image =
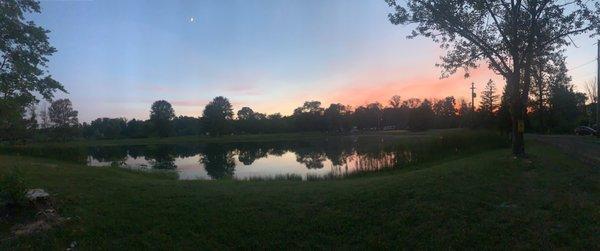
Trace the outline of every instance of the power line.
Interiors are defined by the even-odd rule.
[[[597,59],[593,59],[589,61],[580,65],[573,67],[567,70],[570,71],[571,71],[582,67],[592,63],[595,62],[596,62]]]

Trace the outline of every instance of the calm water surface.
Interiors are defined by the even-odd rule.
[[[71,161],[92,166],[116,166],[126,168],[146,170],[169,170],[177,173],[180,179],[261,179],[280,178],[284,176],[305,179],[338,177],[360,172],[365,172],[391,168],[402,168],[415,163],[443,158],[464,151],[475,151],[504,146],[506,141],[497,135],[480,134],[471,136],[449,137],[442,136],[405,138],[378,136],[365,137],[353,136],[327,137],[319,140],[229,143],[176,144],[88,147],[33,147],[17,149],[2,149],[9,152]]]
[[[135,169],[163,169],[176,171],[180,179],[215,179],[232,178],[237,179],[274,178],[291,175],[304,179],[334,176],[342,176],[359,171],[370,171],[393,167],[398,160],[398,153],[387,148],[394,144],[386,143],[383,139],[373,142],[360,142],[351,139],[324,140],[297,142],[270,142],[248,143],[208,144],[177,144],[138,146],[94,147],[86,148],[86,163],[91,166],[118,166]],[[411,152],[405,152],[401,162],[410,162]]]

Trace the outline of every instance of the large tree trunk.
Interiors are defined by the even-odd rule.
[[[522,156],[525,154],[524,141],[524,118],[522,110],[519,104],[515,104],[513,101],[513,113],[511,114],[512,124],[512,151],[513,155],[518,156]]]
[[[519,85],[520,83],[520,72],[518,68],[510,77],[507,83],[510,89],[510,95],[511,107],[510,107],[512,126],[512,154],[518,157],[525,155],[524,140],[524,116],[522,100],[521,98]]]

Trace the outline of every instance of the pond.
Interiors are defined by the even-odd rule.
[[[173,170],[181,180],[200,179],[291,179],[304,180],[342,177],[358,173],[405,167],[416,163],[438,159],[466,151],[480,150],[502,145],[497,139],[472,137],[453,137],[447,136],[402,138],[382,136],[378,137],[340,136],[320,139],[292,141],[218,143],[136,145],[124,146],[71,147],[49,147],[25,148],[15,151],[21,154],[34,155],[72,161],[93,166],[114,166],[142,170]]]
[[[177,172],[179,179],[223,179],[227,178],[242,179],[316,179],[343,176],[361,171],[374,171],[394,167],[400,160],[397,156],[398,152],[385,149],[394,145],[381,139],[376,145],[371,142],[360,142],[355,138],[335,138],[324,140],[302,141],[290,142],[286,141],[249,143],[170,144],[160,145],[102,147],[86,147],[86,163],[91,166],[118,166],[135,169],[154,169],[173,170]],[[411,151],[406,151],[401,161],[409,163],[412,161]]]

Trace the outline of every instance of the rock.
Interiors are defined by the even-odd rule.
[[[31,189],[26,192],[26,198],[31,201],[46,200],[51,196],[44,190],[42,189]]]

